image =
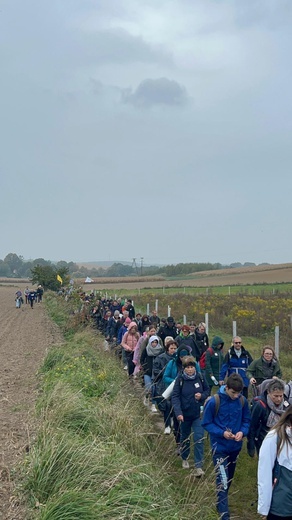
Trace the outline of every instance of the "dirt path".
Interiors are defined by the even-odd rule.
[[[15,288],[9,287],[0,287],[0,520],[25,520],[26,516],[22,505],[18,503],[14,490],[13,474],[17,463],[23,456],[33,433],[33,413],[37,392],[37,379],[36,374],[49,347],[62,341],[61,335],[57,327],[47,317],[43,304],[35,305],[34,309],[24,304],[21,309],[16,309],[14,299]]]

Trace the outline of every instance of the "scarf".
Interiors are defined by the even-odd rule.
[[[284,408],[284,404],[283,402],[278,406],[275,405],[269,395],[268,393],[267,396],[267,402],[268,406],[271,410],[268,417],[267,424],[267,428],[271,428],[278,423],[279,420],[281,415],[285,412]]]
[[[195,379],[197,374],[196,375],[196,370],[195,373],[192,375],[191,376],[187,374],[184,372],[182,373],[182,377],[186,380],[193,380]]]
[[[148,343],[146,349],[147,355],[151,357],[155,357],[162,353],[164,350],[164,349],[158,342],[158,345],[154,347],[151,343]]]

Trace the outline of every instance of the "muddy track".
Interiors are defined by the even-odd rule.
[[[35,305],[34,310],[24,304],[20,310],[15,307],[14,296],[16,289],[12,287],[0,287],[0,520],[26,520],[27,516],[23,505],[19,500],[15,488],[17,465],[22,459],[34,434],[34,407],[37,394],[37,372],[49,348],[54,344],[60,344],[62,340],[59,330],[47,317],[43,304]]]

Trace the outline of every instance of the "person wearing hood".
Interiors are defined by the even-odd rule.
[[[243,380],[239,374],[234,373],[228,377],[226,385],[221,386],[216,396],[211,397],[205,406],[202,423],[203,428],[210,434],[210,439],[213,456],[213,462],[216,473],[217,510],[220,515],[221,520],[230,520],[230,516],[228,504],[228,493],[235,471],[237,458],[242,448],[243,441],[243,437],[248,435],[250,423],[250,413],[248,402],[245,397],[241,395],[243,388]]]
[[[153,379],[153,394],[155,397],[156,404],[159,410],[163,413],[165,429],[163,433],[167,435],[171,433],[171,428],[172,408],[171,403],[169,399],[165,399],[161,396],[166,388],[166,386],[163,381],[163,377],[164,371],[168,362],[172,360],[175,355],[177,350],[177,346],[176,341],[170,336],[165,338],[165,349],[166,350],[153,359],[153,369],[152,373]],[[174,426],[174,430],[177,432],[178,428]]]
[[[153,362],[156,357],[164,351],[163,347],[159,343],[159,339],[157,335],[152,335],[149,339],[148,343],[146,347],[143,351],[141,355],[140,362],[142,368],[144,372],[144,381],[146,394],[145,397],[145,404],[148,404],[147,399],[151,396],[152,405],[151,406],[151,412],[156,413],[157,411],[155,403],[155,399],[152,390],[153,389],[152,380]]]
[[[138,343],[135,349],[134,354],[133,360],[135,365],[139,367],[140,363],[141,356],[144,350],[145,350],[151,336],[156,335],[157,333],[155,326],[150,326],[149,328],[145,330],[140,338]],[[161,347],[163,347],[161,339],[159,337],[159,343]]]
[[[185,356],[182,360],[182,372],[176,379],[172,395],[172,403],[175,416],[180,423],[181,435],[180,441],[181,447],[182,466],[185,470],[189,468],[188,458],[190,454],[190,435],[193,430],[194,448],[194,459],[195,467],[194,476],[199,477],[204,476],[203,465],[204,443],[204,431],[201,424],[200,414],[200,410],[204,403],[210,392],[209,388],[202,374],[196,371],[196,359],[192,356]]]
[[[205,374],[206,380],[209,385],[211,391],[214,385],[218,387],[219,381],[219,377],[224,358],[222,351],[224,344],[224,342],[222,338],[218,336],[215,336],[210,347],[206,350],[205,355],[206,365]]]
[[[258,472],[258,513],[262,515],[269,520],[292,520],[292,406],[289,406],[278,422],[267,435],[263,442],[259,455]]]
[[[196,358],[197,360],[200,358],[199,353],[199,351],[197,350],[193,335],[190,335],[190,328],[188,325],[184,324],[181,329],[180,333],[179,334],[175,339],[179,347],[183,345],[191,347],[192,352],[192,356]]]
[[[133,360],[134,351],[140,337],[137,329],[137,325],[135,322],[131,322],[128,327],[128,331],[123,336],[121,344],[124,349],[126,357],[128,369],[128,375],[132,377],[135,367]]]

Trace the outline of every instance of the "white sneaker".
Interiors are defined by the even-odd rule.
[[[128,370],[128,366],[126,364],[123,368],[124,370]]]
[[[156,405],[154,404],[152,404],[151,407],[151,412],[153,413],[157,413]]]
[[[182,467],[183,469],[187,469],[189,468],[189,464],[188,460],[183,460],[182,463]]]
[[[165,427],[164,433],[165,435],[169,435],[171,433],[171,429],[170,426],[166,426],[168,427]]]
[[[144,396],[143,403],[145,406],[149,406],[149,397],[148,396]]]
[[[197,477],[202,477],[205,473],[202,468],[195,468],[194,472],[194,476]]]

